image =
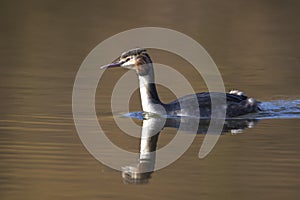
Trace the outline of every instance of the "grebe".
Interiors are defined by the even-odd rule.
[[[211,98],[212,94],[216,99],[226,98],[226,105],[220,106],[221,110],[226,110],[226,118],[234,117],[250,113],[257,112],[259,109],[258,104],[259,102],[252,98],[248,98],[243,92],[237,90],[233,90],[226,94],[215,92],[211,93],[205,92],[184,96],[174,101],[167,104],[162,103],[159,98],[154,80],[154,73],[152,61],[145,48],[137,48],[124,52],[115,62],[101,67],[101,69],[116,67],[121,67],[135,70],[139,78],[140,93],[143,111],[149,113],[165,114],[169,116],[194,116],[206,118],[210,118],[211,114]],[[199,102],[197,104],[194,103],[195,99]],[[200,108],[195,108],[195,104]]]

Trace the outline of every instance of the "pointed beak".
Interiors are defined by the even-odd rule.
[[[123,61],[116,61],[118,62],[114,62],[110,64],[106,65],[100,67],[100,69],[112,68],[115,67],[121,67],[121,65],[125,62]]]

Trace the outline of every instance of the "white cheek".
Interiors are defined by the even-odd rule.
[[[133,68],[135,65],[135,60],[131,60],[127,62],[126,62],[120,66],[127,68]]]

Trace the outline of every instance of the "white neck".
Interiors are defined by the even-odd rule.
[[[146,112],[161,114],[165,114],[165,110],[160,101],[157,93],[154,81],[154,76],[153,72],[143,76],[139,76],[139,82],[141,99],[143,111]]]
[[[148,89],[149,83],[154,83],[154,77],[149,75],[144,75],[146,76],[139,76],[139,80],[140,94],[141,98],[142,106],[144,112],[149,112],[154,111],[151,108],[151,97],[149,95],[149,87]]]

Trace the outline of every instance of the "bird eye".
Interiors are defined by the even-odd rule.
[[[124,61],[127,62],[131,59],[129,58],[128,58]]]

